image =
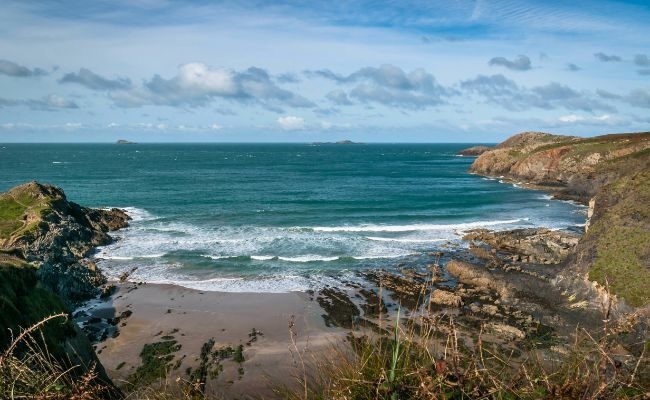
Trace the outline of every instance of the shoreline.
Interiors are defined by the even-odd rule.
[[[331,346],[344,336],[345,330],[325,326],[321,309],[313,296],[303,292],[280,293],[236,293],[201,291],[174,285],[160,284],[116,283],[117,290],[109,299],[89,311],[90,318],[106,318],[110,315],[118,316],[119,334],[95,344],[96,353],[111,379],[120,387],[142,364],[140,353],[144,345],[174,339],[180,346],[169,363],[173,366],[165,381],[173,382],[176,378],[187,379],[187,368],[199,368],[202,346],[214,338],[214,349],[243,346],[243,362],[239,363],[231,359],[222,360],[219,375],[207,378],[205,393],[211,395],[226,395],[230,398],[258,393],[272,395],[269,383],[292,385],[295,376],[302,374],[292,354],[293,346],[289,330],[290,322],[296,335],[296,347],[300,350],[317,351]]]

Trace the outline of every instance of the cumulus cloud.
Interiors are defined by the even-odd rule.
[[[110,95],[117,106],[124,107],[137,107],[149,104],[159,105],[200,107],[208,104],[218,98],[236,101],[257,103],[272,111],[281,112],[281,106],[297,107],[315,107],[314,103],[295,93],[281,88],[274,83],[268,73],[261,68],[251,67],[244,71],[239,72],[224,68],[214,68],[202,63],[188,63],[180,66],[177,75],[169,79],[156,75],[148,81],[144,82],[143,87],[127,91],[115,92]]]
[[[14,77],[30,77],[47,75],[47,72],[44,70],[39,68],[31,69],[8,60],[0,59],[0,74],[2,74]]]
[[[305,128],[305,120],[301,117],[293,116],[289,116],[279,117],[277,121],[281,128],[285,130],[300,130]]]
[[[0,107],[26,106],[33,110],[48,111],[53,111],[67,109],[75,109],[79,108],[75,102],[54,94],[49,94],[51,95],[38,99],[34,99],[20,100],[0,98]]]
[[[131,88],[132,84],[130,80],[126,78],[108,79],[101,76],[85,68],[81,68],[78,73],[69,73],[64,75],[59,81],[61,83],[77,83],[93,90],[127,90]]]
[[[511,70],[522,71],[526,71],[531,69],[531,61],[529,57],[525,55],[519,55],[515,60],[509,60],[504,57],[494,57],[487,63],[491,66],[502,66]]]
[[[348,94],[341,90],[331,92],[327,95],[328,99],[340,105],[351,105],[350,97],[365,103],[377,103],[393,107],[410,108],[420,109],[445,103],[443,98],[454,93],[436,82],[434,76],[423,69],[416,69],[408,73],[395,66],[386,64],[377,68],[373,67],[365,67],[349,75],[341,75],[328,70],[306,71],[307,76],[324,78],[340,84],[355,84]]]
[[[567,123],[590,122],[602,122],[611,120],[612,118],[610,115],[606,114],[599,116],[586,116],[573,114],[561,116],[557,119],[561,122]]]
[[[284,73],[277,76],[276,79],[279,83],[299,83],[300,81],[299,77],[296,74],[292,73]]]
[[[650,68],[647,68],[648,67],[650,67],[650,59],[647,55],[643,54],[636,54],[633,61],[635,65],[646,68],[637,70],[638,75],[643,75],[645,76],[650,75]]]
[[[622,61],[621,57],[620,57],[616,55],[608,55],[604,53],[600,52],[594,54],[594,57],[598,60],[602,62],[618,62]]]
[[[64,109],[75,109],[79,108],[75,102],[54,94],[52,94],[41,99],[27,100],[24,102],[31,108],[37,110],[52,111]]]
[[[634,63],[638,66],[642,67],[646,67],[650,66],[650,60],[647,55],[643,54],[637,54],[634,59]]]
[[[16,106],[22,104],[21,101],[10,99],[0,98],[0,108],[5,107],[9,107]]]
[[[572,71],[577,71],[581,70],[581,68],[575,64],[571,63],[570,63],[568,64],[567,65],[567,70]]]
[[[645,108],[650,108],[650,89],[646,88],[644,89],[639,88],[632,91],[627,95],[623,97],[624,100],[633,106]]]
[[[601,89],[597,89],[596,92],[597,95],[603,98],[613,100],[621,99],[621,96],[607,91]]]
[[[591,112],[599,110],[613,112],[615,108],[594,98],[591,94],[584,92],[579,92],[565,85],[553,82],[546,85],[529,88],[519,86],[512,80],[500,74],[489,76],[480,75],[473,79],[462,81],[459,86],[466,91],[484,98],[488,102],[497,104],[511,111],[521,111],[533,108],[549,109],[562,108]]]
[[[326,98],[338,105],[351,105],[353,104],[348,97],[346,92],[342,90],[338,89],[330,92],[326,95]]]

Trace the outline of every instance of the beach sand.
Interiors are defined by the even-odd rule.
[[[132,314],[118,323],[119,335],[97,344],[96,351],[109,376],[120,386],[143,363],[139,355],[145,344],[160,341],[171,336],[183,347],[174,354],[173,364],[182,359],[178,368],[171,371],[169,382],[173,382],[178,376],[187,379],[186,368],[197,368],[202,345],[213,337],[217,347],[243,345],[244,362],[240,364],[232,360],[222,361],[223,370],[216,378],[207,380],[206,393],[227,398],[245,398],[249,396],[273,397],[270,386],[280,383],[295,384],[295,377],[303,374],[290,338],[289,325],[293,320],[298,350],[307,349],[307,357],[340,341],[346,331],[326,327],[321,316],[323,311],[308,293],[232,293],[199,291],[172,285],[125,283],[117,284],[118,290],[108,301],[90,312],[95,316],[107,318],[110,314],[119,315],[130,309]],[[261,332],[256,341],[249,343],[253,329]]]

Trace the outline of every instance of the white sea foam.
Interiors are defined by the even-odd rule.
[[[302,256],[286,257],[278,257],[279,260],[291,262],[298,262],[302,263],[307,262],[315,262],[319,261],[324,262],[339,260],[339,256],[328,257],[316,255],[300,255]]]
[[[409,243],[433,243],[444,242],[449,240],[445,238],[433,239],[423,239],[401,238],[392,238],[378,237],[366,236],[365,238],[369,240],[375,241],[386,242]]]
[[[530,221],[527,217],[500,218],[470,222],[439,224],[432,223],[398,224],[368,224],[325,226],[263,226],[211,225],[160,218],[144,209],[129,207],[125,209],[132,218],[129,227],[112,233],[120,240],[98,249],[98,265],[110,277],[116,279],[125,272],[132,272],[130,279],[137,281],[175,284],[202,290],[242,292],[283,292],[313,288],[327,279],[322,271],[334,270],[337,275],[342,272],[336,268],[353,268],[375,265],[394,265],[397,259],[417,257],[439,248],[444,243],[463,246],[461,239],[464,231],[476,228],[506,229],[536,225],[550,226],[543,220]]]
[[[122,208],[132,220],[133,223],[139,221],[157,219],[153,215],[146,210],[140,208],[132,207],[122,207]]]
[[[313,230],[319,232],[400,232],[423,231],[433,231],[456,230],[472,229],[476,228],[510,224],[514,224],[524,219],[518,218],[518,219],[486,221],[452,224],[422,224],[400,225],[371,225],[349,226],[319,227],[314,227]]]
[[[97,256],[102,259],[109,260],[133,260],[134,258],[135,257],[129,256],[113,256],[104,254],[100,252]]]
[[[307,276],[298,274],[287,273],[273,276],[262,276],[253,278],[247,277],[222,277],[203,279],[189,279],[171,275],[161,276],[142,276],[136,271],[129,277],[129,281],[134,282],[144,281],[155,284],[168,284],[181,286],[197,290],[212,291],[250,293],[284,293],[296,291],[317,290],[326,286],[339,285],[341,279],[350,280],[357,279],[354,275],[342,271],[337,278],[324,275]]]

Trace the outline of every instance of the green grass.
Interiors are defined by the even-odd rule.
[[[628,133],[603,135],[590,138],[585,138],[577,140],[566,140],[548,144],[536,148],[533,152],[539,152],[567,146],[574,147],[580,151],[589,151],[585,149],[591,149],[597,151],[612,149],[614,147],[625,146],[632,142],[650,141],[650,132],[642,132],[638,133]]]
[[[37,221],[45,215],[57,199],[48,197],[41,196],[36,187],[32,184],[26,184],[13,189],[10,191],[0,195],[0,239],[7,239],[14,235],[21,234],[33,229],[37,226]],[[32,219],[31,223],[25,225],[25,219]]]
[[[169,340],[158,342],[145,344],[140,354],[142,360],[142,364],[133,374],[128,377],[128,382],[125,386],[127,390],[133,390],[139,387],[145,387],[164,379],[172,368],[171,362],[174,357],[173,353],[177,352],[182,346],[175,340]]]
[[[27,328],[49,315],[62,312],[67,313],[67,309],[59,297],[39,286],[36,272],[36,268],[16,258],[3,256],[0,260],[0,348],[8,344],[11,339],[10,329],[15,333],[21,328]],[[75,334],[70,321],[63,324],[48,324],[44,329],[47,344],[52,352],[60,356],[64,353],[61,343],[68,337]]]
[[[650,172],[646,171],[631,177],[625,177],[615,182],[607,188],[617,201],[591,226],[585,238],[595,240],[596,246],[596,257],[593,265],[589,272],[589,279],[604,285],[608,284],[612,293],[621,296],[629,304],[633,306],[643,306],[650,303],[650,269],[649,265],[650,255],[650,230],[648,226],[650,219]]]
[[[27,208],[21,205],[10,197],[4,197],[0,197],[0,239],[5,239],[10,237],[11,233],[20,228],[23,224],[22,218]]]

